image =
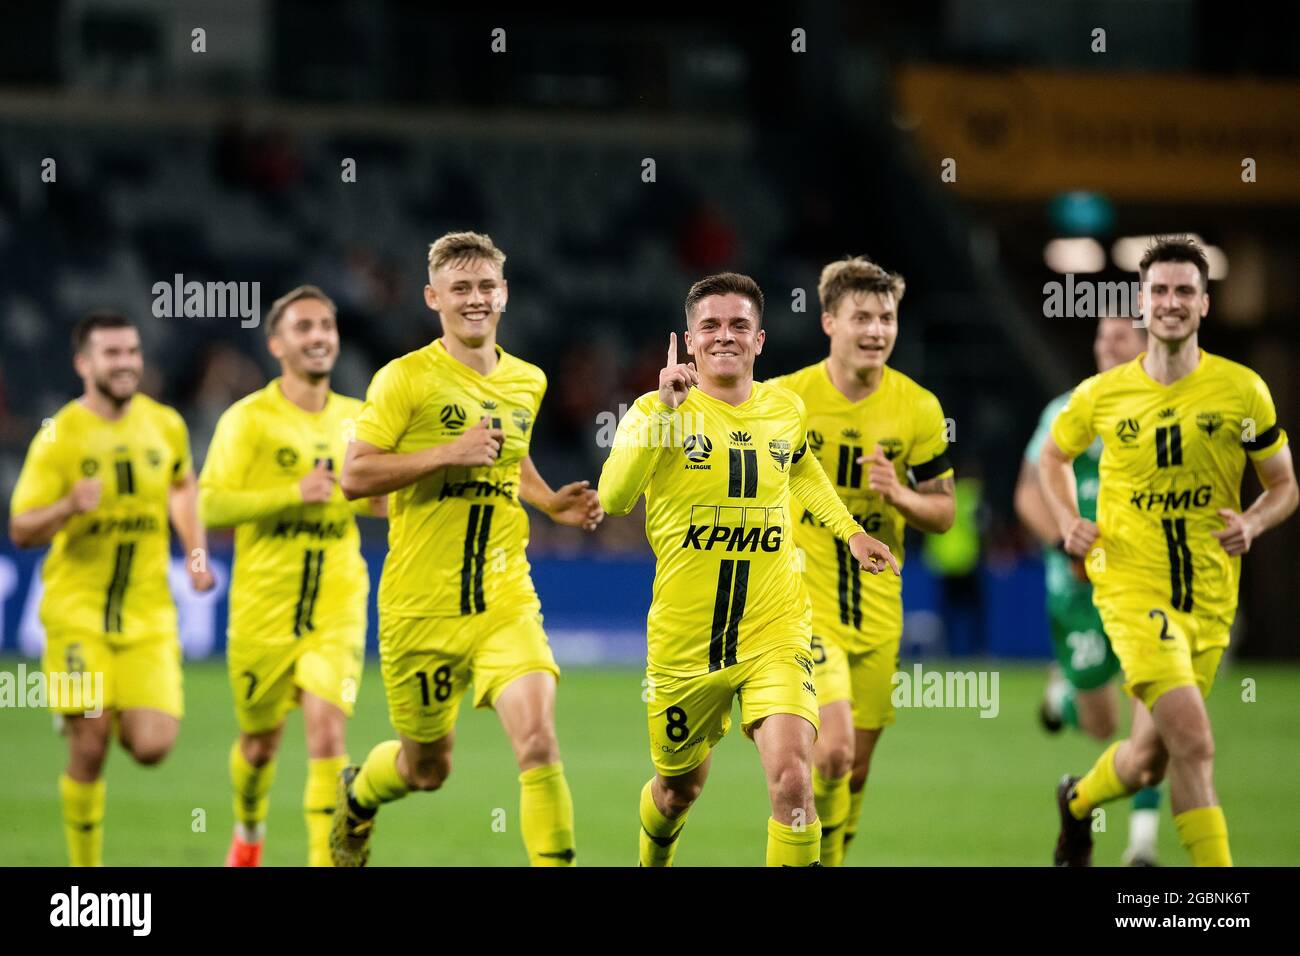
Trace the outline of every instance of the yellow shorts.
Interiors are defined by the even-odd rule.
[[[1165,599],[1153,594],[1147,599],[1133,595],[1098,606],[1105,630],[1125,675],[1125,691],[1151,708],[1162,694],[1181,686],[1197,686],[1203,697],[1208,697],[1222,656],[1229,643],[1231,622],[1218,617],[1174,610]]]
[[[252,734],[266,733],[280,726],[288,713],[299,703],[301,689],[340,708],[348,718],[352,715],[362,675],[364,651],[364,622],[359,628],[311,634],[291,642],[268,643],[231,637],[227,658],[237,721],[242,732]]]
[[[814,636],[811,640],[819,707],[847,699],[851,704],[855,729],[878,730],[895,722],[895,710],[892,701],[894,674],[898,671],[899,638],[861,653],[846,652],[834,639]]]
[[[112,642],[102,633],[84,632],[49,632],[42,661],[47,687],[48,707],[56,713],[95,716],[106,710],[154,709],[179,718],[183,715],[181,649],[177,634],[171,633],[123,644]]]
[[[651,760],[657,772],[664,776],[679,776],[699,767],[730,729],[733,697],[740,697],[742,731],[750,737],[754,723],[774,714],[792,714],[806,718],[816,730],[819,726],[816,689],[813,683],[813,667],[807,643],[794,642],[775,646],[750,659],[703,675],[683,678],[647,669],[646,691]]]
[[[454,727],[462,698],[473,679],[475,707],[492,707],[501,691],[514,680],[532,672],[549,672],[558,678],[560,674],[543,628],[538,604],[519,608],[502,608],[460,617],[436,618],[381,618],[379,641],[382,673],[392,725],[402,735],[418,742],[431,742],[445,737]]]

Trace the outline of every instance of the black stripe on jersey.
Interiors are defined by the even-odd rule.
[[[479,526],[476,546],[475,565],[473,580],[473,593],[474,611],[483,612],[486,608],[484,592],[484,577],[486,549],[488,543],[494,505],[484,505]]]
[[[115,473],[118,495],[131,495],[135,493],[133,477],[133,468],[130,460],[115,461]]]
[[[735,569],[731,605],[726,633],[724,666],[733,666],[736,662],[739,624],[745,612],[749,566],[749,560],[738,560]]]
[[[945,451],[929,461],[924,463],[912,466],[911,470],[916,483],[927,481],[952,468],[950,461]]]
[[[307,631],[314,631],[314,610],[319,591],[325,554],[324,549],[319,549],[314,552],[307,552],[310,559],[314,553],[314,569],[303,616],[303,625]]]
[[[1181,564],[1173,529],[1173,521],[1169,519],[1162,519],[1162,526],[1165,536],[1170,567],[1171,585],[1171,602],[1174,608],[1179,608],[1182,603],[1182,587]]]
[[[861,488],[863,480],[863,469],[861,464],[858,460],[864,453],[863,449],[857,446],[853,446],[850,451],[850,486],[856,488]]]
[[[294,637],[300,637],[304,630],[314,630],[313,617],[315,600],[320,581],[320,567],[323,563],[324,551],[308,549],[304,553],[303,567],[300,582],[300,591],[294,614]]]
[[[461,575],[460,606],[460,614],[465,615],[470,614],[473,610],[471,602],[471,585],[473,578],[476,538],[479,515],[482,506],[475,504],[470,507],[466,534],[464,539]]]
[[[847,625],[849,620],[847,568],[845,557],[845,543],[836,537],[835,542],[837,565],[837,587],[839,610],[841,623]]]
[[[841,445],[839,449],[839,456],[837,466],[836,484],[841,487],[845,487],[849,486],[849,447]]]
[[[134,541],[118,544],[115,553],[115,562],[112,576],[106,595],[104,614],[104,631],[108,633],[121,633],[123,624],[122,607],[129,582],[135,547]]]
[[[1166,429],[1162,427],[1157,427],[1155,434],[1155,444],[1157,463],[1157,467],[1168,467],[1169,463],[1167,448],[1167,433]]]
[[[861,567],[849,548],[848,543],[843,544],[845,561],[850,571],[852,577],[851,586],[851,610],[852,624],[855,629],[860,631],[862,626],[861,597]]]
[[[742,454],[743,476],[743,497],[750,498],[755,498],[757,494],[758,473],[757,456],[756,449],[745,449]]]
[[[1272,426],[1257,434],[1254,440],[1249,440],[1243,439],[1241,443],[1244,449],[1248,451],[1264,449],[1268,447],[1278,438],[1280,431],[1280,423],[1274,423]]]
[[[1181,437],[1181,425],[1175,424],[1170,427],[1170,464],[1174,466],[1180,466],[1183,462],[1182,458]]]
[[[1187,541],[1186,518],[1176,518],[1174,522],[1175,538],[1180,550],[1183,582],[1183,604],[1180,609],[1185,612],[1191,612],[1193,605],[1193,570],[1191,553]]]
[[[719,670],[722,666],[723,653],[731,591],[734,561],[727,559],[721,561],[715,599],[715,605],[710,635],[709,654],[709,672]]]
[[[741,497],[744,467],[741,449],[730,447],[728,461],[728,497]]]
[[[1192,559],[1186,536],[1186,518],[1162,519],[1170,565],[1171,583],[1171,602],[1174,609],[1186,612],[1191,611],[1193,604],[1193,574]]]

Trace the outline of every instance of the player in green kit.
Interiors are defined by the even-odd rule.
[[[1119,726],[1119,696],[1112,683],[1121,670],[1092,599],[1092,588],[1076,561],[1059,549],[1060,536],[1039,488],[1037,461],[1056,414],[1069,402],[1069,391],[1048,404],[1027,447],[1015,493],[1016,510],[1022,521],[1044,543],[1048,618],[1053,650],[1062,675],[1049,682],[1040,712],[1040,719],[1047,730],[1055,734],[1067,725],[1103,742],[1112,739]],[[1126,317],[1104,317],[1098,322],[1093,347],[1098,373],[1136,359],[1146,346],[1145,329]],[[1133,796],[1128,847],[1123,860],[1130,866],[1155,866],[1158,823],[1159,787],[1145,787]],[[1081,515],[1092,521],[1096,517],[1101,443],[1099,439],[1073,462]]]

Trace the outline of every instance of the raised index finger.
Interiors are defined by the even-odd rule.
[[[677,364],[677,343],[675,331],[670,333],[670,343],[668,348],[666,368]]]

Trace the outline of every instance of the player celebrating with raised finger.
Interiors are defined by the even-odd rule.
[[[902,566],[906,525],[928,533],[943,533],[953,524],[955,508],[953,472],[947,456],[945,420],[938,399],[907,376],[887,365],[898,336],[898,309],[905,287],[903,278],[860,256],[827,264],[820,277],[821,325],[830,342],[827,359],[773,381],[797,393],[807,405],[810,449],[832,478],[841,500],[863,526],[886,543]],[[822,826],[822,864],[839,865],[858,826],[872,756],[884,728],[894,721],[892,695],[903,622],[900,578],[889,575],[862,577],[842,541],[803,504],[795,502],[795,540],[803,554],[804,577],[813,600],[813,649],[822,729],[814,754],[814,790]]]
[[[898,575],[890,548],[866,534],[843,505],[808,446],[803,400],[783,387],[753,381],[754,362],[764,344],[762,291],[750,277],[727,272],[697,281],[686,298],[686,345],[696,362],[678,363],[676,335],[672,333],[658,391],[641,396],[620,424],[600,481],[600,500],[609,514],[627,514],[643,494],[646,499],[646,531],[657,561],[648,623],[648,719],[654,777],[642,789],[639,863],[644,866],[670,866],[686,819],[706,780],[714,748],[729,730],[733,698],[740,697],[742,729],[757,745],[771,801],[766,862],[776,866],[814,866],[819,860],[821,827],[813,801],[810,769],[818,718],[811,652],[811,606],[797,568],[789,503],[793,491],[842,544],[854,566]]]

